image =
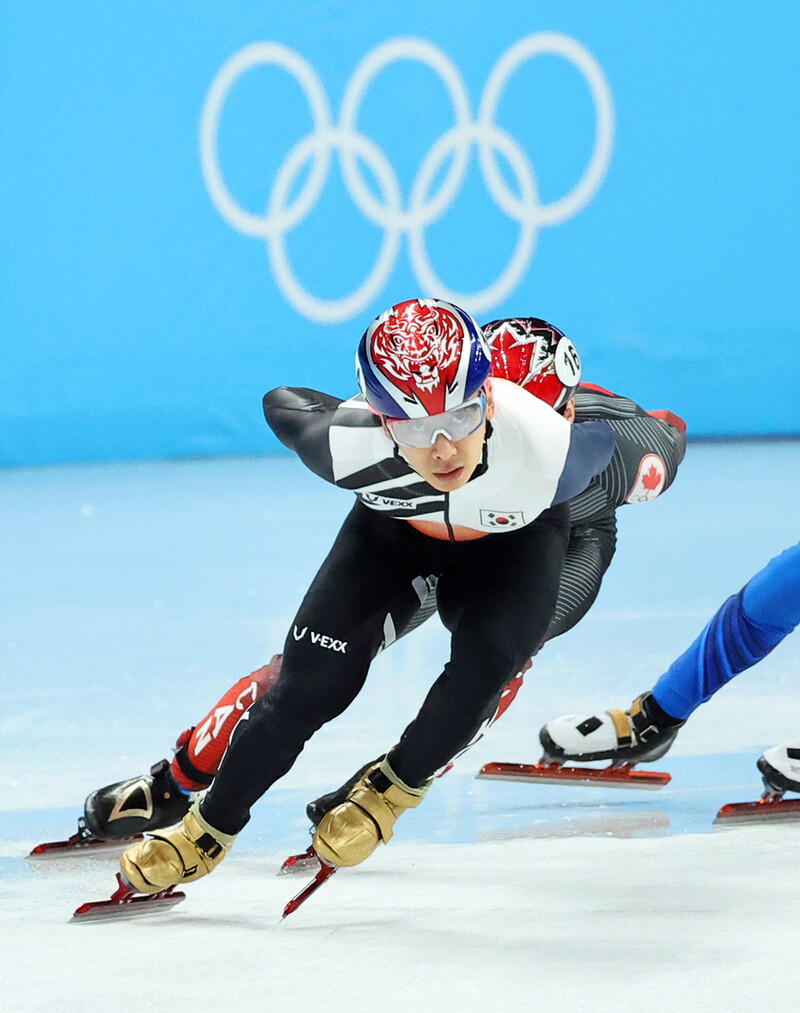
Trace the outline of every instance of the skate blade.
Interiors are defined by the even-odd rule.
[[[73,914],[71,921],[96,921],[125,919],[159,913],[172,908],[184,900],[186,894],[175,890],[174,885],[154,894],[135,894],[118,872],[117,876],[118,888],[109,899],[102,901],[90,901],[79,906]]]
[[[286,904],[282,914],[282,920],[292,914],[336,872],[338,867],[327,863],[317,859],[318,869],[314,878],[310,883]]]
[[[171,909],[185,899],[185,894],[181,892],[171,892],[166,894],[138,896],[124,902],[110,900],[84,903],[72,915],[71,922],[78,922],[119,920],[156,914]]]
[[[120,853],[132,843],[138,840],[143,840],[144,836],[140,834],[132,837],[116,840],[82,839],[77,835],[67,840],[41,843],[33,848],[26,858],[30,862],[48,861],[54,859],[82,857],[93,854],[106,854],[110,856]]]
[[[800,820],[800,799],[779,799],[771,801],[767,799],[762,799],[757,801],[741,803],[724,804],[719,810],[714,820],[714,825],[732,825],[745,823],[768,822],[795,821]]]
[[[531,783],[564,784],[657,790],[671,782],[670,773],[647,770],[637,770],[630,766],[601,768],[574,767],[548,763],[525,764],[493,762],[484,765],[476,775],[478,779],[504,780]]]

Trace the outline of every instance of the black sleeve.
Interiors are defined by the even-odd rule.
[[[380,426],[379,418],[368,412],[347,406],[341,399],[311,389],[280,387],[268,392],[263,399],[263,410],[267,423],[281,442],[296,453],[310,470],[327,481],[334,482],[330,443],[330,430],[333,425],[348,427]]]
[[[281,387],[265,393],[263,400],[263,410],[267,423],[281,442],[296,453],[310,470],[328,481],[333,482],[333,474],[328,434],[336,410],[342,400],[310,389]]]

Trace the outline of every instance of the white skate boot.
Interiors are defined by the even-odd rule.
[[[772,794],[781,795],[787,791],[800,793],[800,740],[787,744],[776,746],[766,750],[757,762],[757,766],[763,778],[766,790]]]
[[[668,751],[675,739],[683,721],[667,725],[660,721],[656,703],[649,692],[634,699],[628,710],[612,709],[600,715],[566,715],[548,722],[541,730],[539,735],[546,763],[561,763],[565,761],[588,762],[608,759],[613,767],[657,760]]]

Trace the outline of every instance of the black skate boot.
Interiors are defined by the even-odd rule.
[[[657,760],[669,750],[684,722],[671,718],[658,704],[649,692],[636,698],[627,710],[612,709],[600,715],[566,715],[550,722],[541,729],[540,738],[545,762],[561,763],[565,761],[584,762],[608,760],[615,766],[629,765]]]
[[[100,840],[120,840],[157,829],[169,827],[181,821],[190,808],[191,798],[179,788],[171,773],[169,761],[163,759],[151,767],[150,774],[110,785],[92,792],[86,799],[82,824],[91,836]]]

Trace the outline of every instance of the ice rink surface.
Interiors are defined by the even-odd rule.
[[[661,500],[620,510],[620,544],[597,603],[578,628],[543,649],[510,711],[431,791],[422,807],[402,817],[394,840],[360,868],[341,871],[297,913],[281,924],[280,910],[307,879],[275,876],[282,858],[307,844],[306,802],[394,743],[446,659],[447,638],[435,619],[379,657],[364,692],[345,715],[315,736],[290,774],[259,803],[234,852],[212,877],[186,888],[187,900],[170,913],[118,923],[70,924],[78,903],[109,896],[116,866],[112,857],[72,859],[33,869],[24,858],[33,843],[70,835],[88,790],[142,772],[168,752],[178,733],[202,717],[226,687],[279,652],[297,604],[351,502],[351,496],[322,483],[291,458],[90,466],[0,472],[2,603],[0,614],[0,731],[0,961],[3,1010],[248,1010],[472,1011],[789,1011],[797,1002],[800,884],[795,873],[800,824],[711,828],[719,804],[758,797],[757,756],[769,744],[800,737],[800,635],[796,634],[694,715],[659,768],[671,771],[673,782],[659,793],[474,781],[474,772],[487,760],[535,761],[539,726],[553,715],[625,706],[693,639],[716,608],[772,556],[799,539],[800,443],[692,444],[676,483]]]

